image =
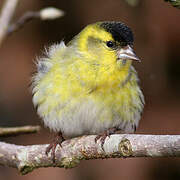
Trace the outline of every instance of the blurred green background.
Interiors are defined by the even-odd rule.
[[[131,6],[123,0],[60,0],[33,0],[29,1],[25,0],[21,0],[15,14],[14,20],[16,20],[28,10],[36,10],[48,6],[53,6],[61,9],[65,11],[66,15],[59,19],[52,21],[43,21],[35,20],[27,24],[17,32],[8,37],[0,48],[0,126],[8,127],[10,126],[33,125],[42,124],[32,104],[30,88],[31,77],[35,69],[34,61],[36,57],[42,55],[44,48],[63,39],[67,42],[85,26],[90,23],[98,21],[107,20],[122,21],[132,28],[135,35],[135,51],[142,61],[141,63],[134,63],[141,79],[141,86],[145,95],[146,103],[145,109],[137,133],[146,134],[180,134],[180,25],[179,21],[180,17],[180,11],[161,0],[142,0],[135,6]],[[72,180],[101,180],[105,179],[160,180],[180,180],[180,159],[176,158],[135,158],[131,159],[127,159],[120,159],[98,160],[84,161],[76,168],[68,170],[57,168],[44,168],[36,170],[25,176],[19,175],[16,170],[8,167],[0,167],[0,180],[37,180],[41,179],[46,180],[50,179],[53,180],[59,179]],[[53,133],[50,133],[48,129],[44,129],[37,134],[25,135],[16,137],[6,138],[0,138],[1,141],[18,144],[36,144],[49,143],[53,137]],[[3,1],[1,0],[0,7],[2,6]]]

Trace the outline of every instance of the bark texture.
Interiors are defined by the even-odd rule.
[[[26,174],[37,168],[44,167],[58,167],[71,168],[75,167],[79,164],[81,160],[98,159],[109,158],[148,157],[180,157],[180,135],[149,135],[127,134],[123,134],[119,135],[111,135],[109,139],[107,136],[104,146],[104,151],[102,150],[100,140],[95,144],[95,135],[85,136],[64,141],[61,148],[58,146],[56,150],[56,161],[57,162],[53,163],[51,153],[46,157],[45,151],[48,145],[41,145],[21,146],[0,142],[0,164],[6,166],[17,168],[21,174]]]

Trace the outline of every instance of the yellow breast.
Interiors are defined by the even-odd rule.
[[[68,136],[75,136],[83,134],[90,134],[100,132],[105,128],[121,125],[122,129],[126,129],[125,123],[134,124],[138,123],[143,106],[143,96],[137,82],[136,73],[131,64],[131,61],[127,61],[125,65],[121,69],[110,59],[108,55],[106,60],[100,64],[98,61],[89,61],[87,57],[83,59],[79,58],[76,56],[70,59],[66,58],[70,55],[62,56],[62,49],[55,52],[51,58],[41,62],[47,68],[43,73],[38,72],[34,79],[33,96],[33,102],[37,107],[38,113],[42,118],[46,126],[55,131],[61,130]],[[59,60],[59,57],[64,57],[65,59]],[[73,130],[77,127],[77,131]]]

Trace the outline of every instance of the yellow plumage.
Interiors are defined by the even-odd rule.
[[[98,134],[115,127],[119,130],[126,132],[133,132],[138,124],[143,107],[144,101],[143,95],[138,85],[137,74],[132,65],[132,61],[136,59],[135,55],[131,50],[131,43],[126,34],[130,36],[132,32],[122,23],[108,22],[101,22],[89,25],[70,42],[66,45],[62,42],[57,45],[52,46],[47,51],[47,57],[40,59],[37,64],[38,70],[37,74],[33,77],[33,102],[37,108],[38,113],[43,120],[45,125],[54,131],[60,132],[67,137],[73,137],[85,134]],[[108,47],[110,43],[106,42],[111,42],[115,43],[116,47]],[[122,58],[124,54],[122,53],[127,50],[126,58]],[[121,38],[117,38],[118,32]],[[121,39],[125,43],[125,45],[121,43]],[[133,54],[127,54],[131,52]]]

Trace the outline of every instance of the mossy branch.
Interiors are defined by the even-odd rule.
[[[58,167],[71,168],[75,167],[79,164],[81,160],[97,159],[112,158],[145,157],[180,157],[180,135],[148,135],[122,134],[120,135],[111,135],[110,138],[107,138],[104,145],[104,151],[102,150],[100,141],[98,141],[96,145],[94,135],[89,136],[85,136],[64,141],[62,144],[62,148],[58,146],[56,150],[56,161],[57,162],[53,163],[51,155],[46,156],[45,152],[47,145],[41,145],[21,146],[0,142],[0,164],[6,166],[17,168],[21,174],[26,174],[30,172],[35,169],[42,167]]]
[[[180,0],[165,0],[163,1],[169,2],[172,6],[180,9]]]

